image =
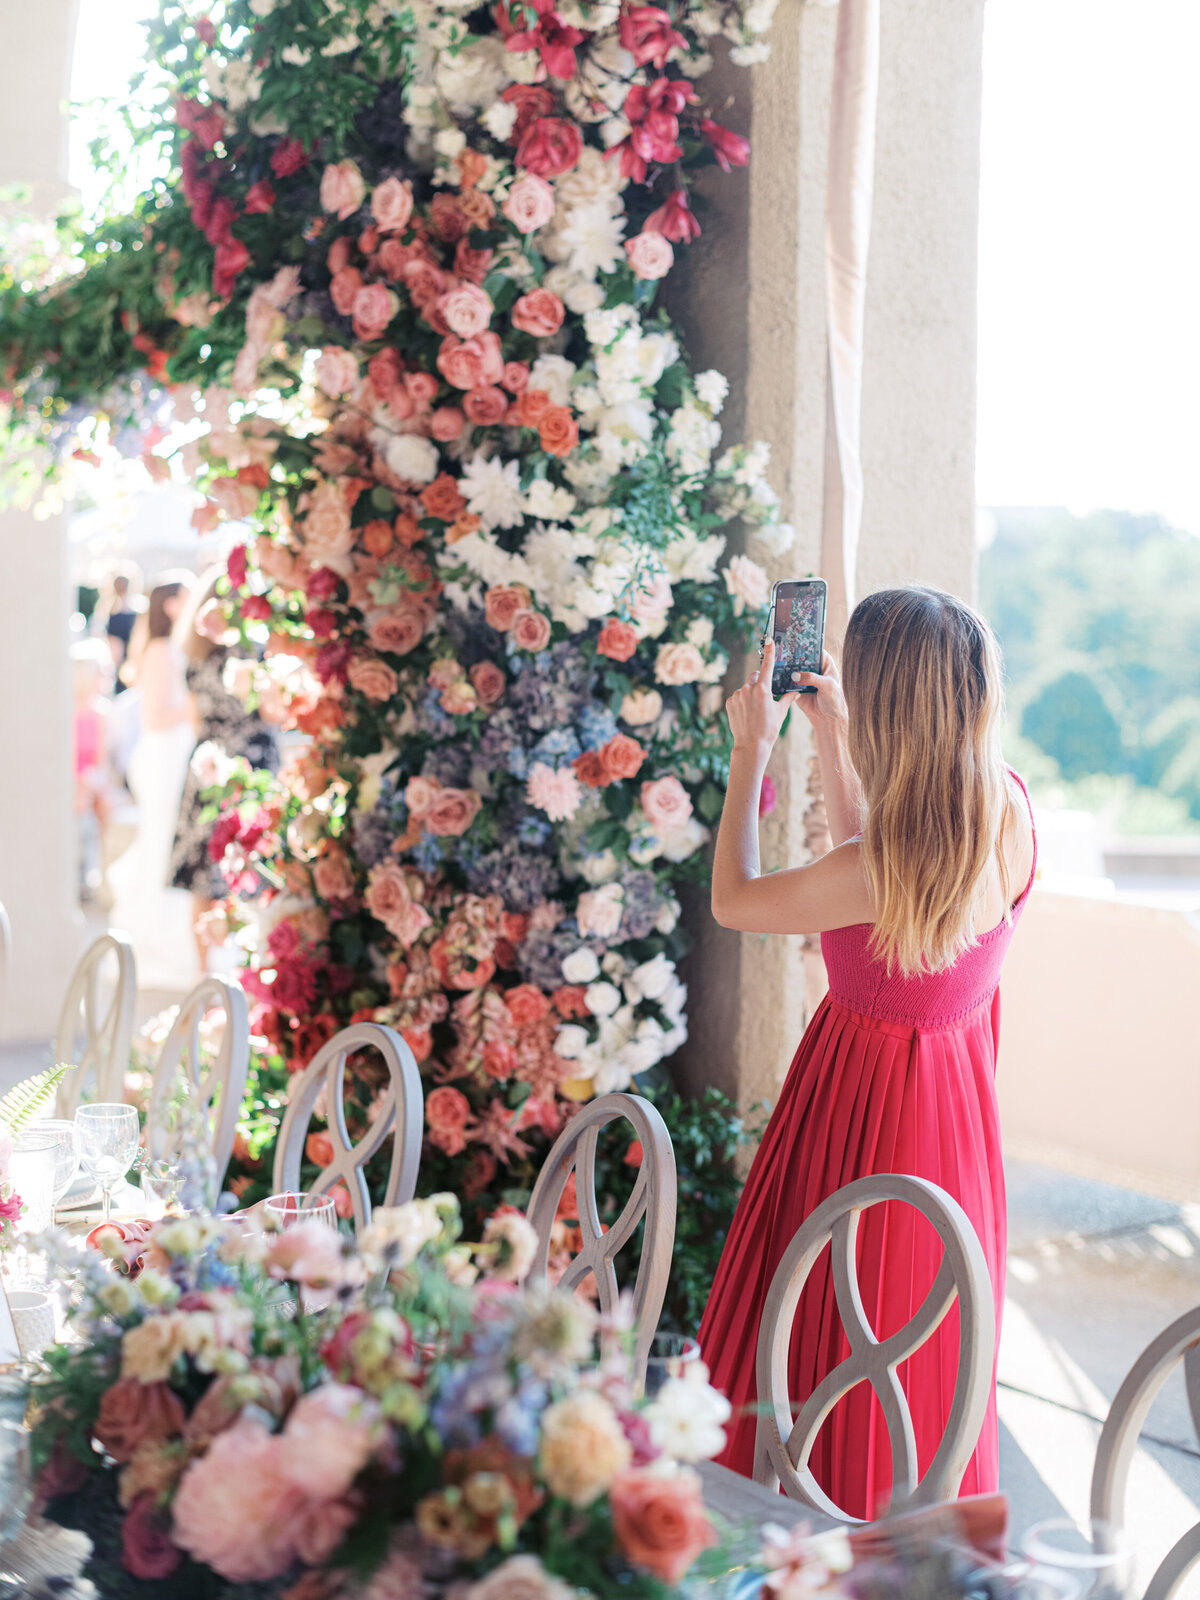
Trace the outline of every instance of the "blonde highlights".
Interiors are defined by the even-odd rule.
[[[1012,899],[1002,837],[1012,801],[998,739],[1002,699],[1000,653],[989,627],[969,606],[942,591],[914,586],[880,591],[865,598],[851,614],[844,645],[843,679],[849,717],[849,754],[863,787],[867,810],[862,839],[862,859],[877,907],[871,953],[906,975],[943,970],[978,939],[977,919],[993,859],[997,862],[1004,906]]]

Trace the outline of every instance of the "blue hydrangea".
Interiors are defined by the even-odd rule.
[[[520,1456],[534,1456],[537,1452],[540,1438],[539,1419],[548,1402],[548,1392],[545,1384],[529,1376],[521,1381],[516,1392],[497,1412],[494,1419],[495,1431],[509,1450]]]
[[[528,812],[518,820],[517,827],[517,837],[520,843],[537,848],[545,844],[551,833],[551,825],[548,820]]]
[[[542,736],[531,752],[531,760],[541,762],[553,767],[570,764],[580,753],[580,743],[573,730],[568,727],[560,727],[551,730]]]
[[[508,751],[505,760],[508,771],[514,777],[520,780],[527,779],[530,762],[528,753],[519,745],[514,745]]]
[[[505,705],[493,711],[487,721],[480,742],[480,754],[485,762],[494,765],[504,764],[511,749],[521,742],[517,720],[512,710]]]
[[[562,880],[554,857],[531,853],[514,839],[504,849],[487,852],[465,867],[471,891],[482,896],[499,894],[508,908],[520,912],[530,912],[540,901],[556,897],[561,889]]]
[[[621,939],[640,939],[646,937],[654,928],[656,920],[664,902],[664,897],[659,890],[653,872],[645,869],[626,871],[621,880],[625,891],[619,932]]]
[[[577,723],[579,737],[582,747],[587,750],[597,750],[614,737],[617,731],[617,721],[610,709],[606,706],[594,702],[583,707]]]
[[[443,736],[453,728],[454,718],[441,707],[440,700],[440,691],[431,687],[416,707],[416,723],[419,730]]]
[[[461,788],[468,782],[471,759],[471,751],[465,742],[454,741],[441,745],[429,751],[424,760],[422,768],[422,775],[436,779],[443,787]]]
[[[368,869],[378,864],[388,855],[392,841],[397,835],[395,824],[385,810],[377,807],[371,811],[357,816],[353,828],[353,839],[355,852]]]
[[[444,858],[440,840],[429,833],[422,833],[421,839],[413,849],[412,854],[415,864],[423,871],[431,872],[439,866]]]

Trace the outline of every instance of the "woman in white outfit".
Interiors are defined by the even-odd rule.
[[[169,574],[152,589],[147,612],[140,618],[129,647],[129,672],[140,699],[140,731],[128,765],[128,785],[138,808],[138,829],[134,843],[114,865],[109,876],[115,894],[111,923],[131,935],[137,960],[139,983],[146,988],[187,989],[199,975],[191,927],[190,895],[168,886],[170,859],[188,763],[194,743],[193,711],[186,683],[186,655],[172,636],[173,623],[186,601],[191,574]]]

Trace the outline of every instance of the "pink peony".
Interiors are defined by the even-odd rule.
[[[382,923],[404,948],[408,948],[432,920],[424,908],[412,899],[403,869],[395,861],[385,861],[372,868],[369,876],[366,903],[368,911]]]
[[[557,332],[563,322],[565,310],[562,300],[548,289],[536,289],[518,299],[512,308],[511,319],[514,327],[535,337],[546,338]]]
[[[532,608],[523,608],[514,615],[511,633],[514,641],[518,648],[531,653],[536,653],[546,648],[551,639],[551,625],[549,620],[543,613]]]
[[[552,220],[555,210],[555,195],[553,187],[543,178],[527,173],[514,182],[501,208],[503,213],[522,234],[529,234],[546,225]]]
[[[631,268],[638,279],[652,281],[663,278],[670,270],[674,261],[673,245],[662,234],[654,231],[645,230],[624,243]]]
[[[310,1499],[325,1502],[345,1495],[371,1456],[375,1443],[378,1412],[375,1402],[357,1388],[337,1383],[326,1383],[301,1397],[290,1413],[280,1439],[282,1445],[280,1467]],[[325,1232],[336,1238],[331,1229],[324,1227]],[[297,1230],[293,1228],[285,1231],[284,1237]]]
[[[463,339],[469,339],[488,330],[494,307],[490,297],[474,283],[467,282],[458,284],[439,297],[437,308],[449,329]]]
[[[314,1288],[329,1288],[346,1281],[347,1265],[339,1233],[318,1218],[298,1221],[271,1238],[266,1255],[266,1267],[270,1276]]]
[[[277,1437],[259,1422],[242,1417],[214,1439],[207,1452],[192,1463],[184,1474],[172,1504],[174,1540],[180,1548],[233,1583],[266,1581],[283,1575],[295,1558],[290,1529],[304,1499],[291,1477],[282,1472]]]
[[[337,214],[340,220],[346,220],[362,205],[365,195],[365,187],[362,173],[355,162],[348,160],[326,166],[320,184],[320,203],[324,211]]]
[[[435,836],[458,836],[464,833],[474,820],[480,809],[481,797],[477,792],[471,789],[446,788],[439,791],[422,820],[424,828]]]
[[[530,767],[527,783],[527,797],[530,804],[537,809],[544,811],[551,821],[562,822],[574,816],[582,801],[583,791],[576,775],[569,767],[555,769],[542,762],[536,762]]]
[[[411,181],[390,177],[376,187],[371,196],[371,212],[378,226],[384,233],[403,230],[410,220],[413,208],[413,198]]]
[[[359,374],[358,361],[352,352],[337,346],[326,346],[315,365],[316,382],[327,395],[339,396],[350,392],[358,382]]]
[[[641,789],[641,803],[648,821],[660,837],[684,825],[692,815],[692,803],[686,791],[676,777],[670,775],[656,780],[643,782]]]

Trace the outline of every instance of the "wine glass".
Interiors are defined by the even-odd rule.
[[[1078,1584],[1077,1592],[1087,1600],[1123,1600],[1129,1591],[1132,1573],[1132,1550],[1124,1530],[1097,1518],[1079,1526],[1070,1518],[1055,1518],[1036,1523],[1022,1540],[1022,1551],[1032,1568],[1031,1576],[1044,1578],[1063,1577]]]
[[[644,1397],[651,1401],[669,1378],[680,1378],[686,1376],[690,1365],[700,1360],[700,1347],[694,1338],[678,1333],[657,1333],[651,1343],[644,1382]]]
[[[263,1203],[264,1214],[270,1227],[281,1230],[301,1221],[317,1220],[336,1230],[337,1224],[336,1208],[332,1198],[316,1194],[310,1191],[292,1191],[270,1196]]]
[[[139,1124],[136,1109],[129,1105],[113,1103],[97,1103],[79,1107],[75,1116],[81,1163],[86,1173],[96,1181],[103,1193],[103,1215],[105,1223],[110,1220],[112,1193],[123,1179],[136,1157],[139,1141]]]

